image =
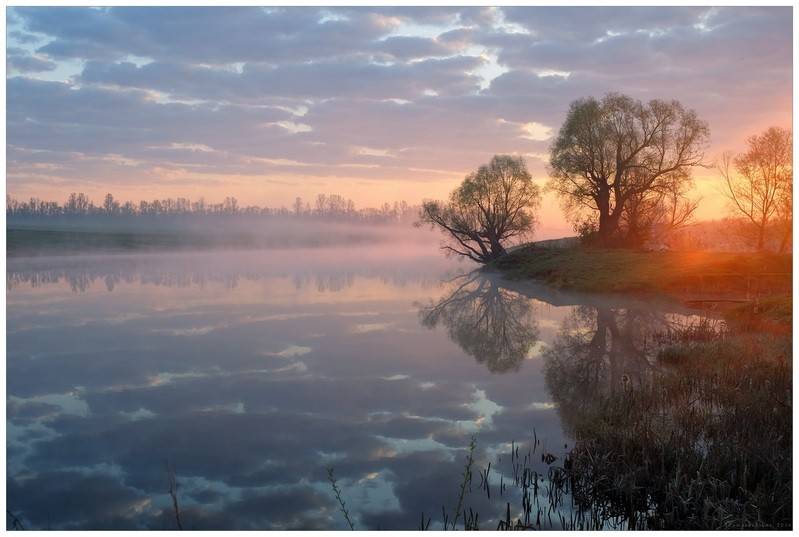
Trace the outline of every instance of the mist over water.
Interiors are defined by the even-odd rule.
[[[88,216],[60,222],[34,218],[10,222],[6,232],[8,257],[37,257],[51,255],[73,255],[99,253],[164,252],[182,252],[220,250],[283,250],[303,248],[342,248],[391,244],[398,249],[415,249],[421,246],[435,249],[441,237],[438,232],[415,228],[409,224],[385,224],[353,223],[309,218],[229,216],[223,215],[196,217],[190,215],[184,218],[144,219],[121,220],[117,218]]]
[[[471,273],[472,265],[445,258],[429,245],[395,241],[378,246],[21,258],[7,260],[7,507],[29,529],[175,529],[167,463],[178,478],[181,519],[185,529],[347,529],[327,480],[327,468],[332,467],[357,529],[415,529],[423,512],[439,530],[442,507],[453,510],[470,440],[475,435],[477,470],[492,464],[492,496],[474,486],[463,505],[480,513],[481,524],[494,529],[514,491],[497,494],[498,481],[510,479],[509,445],[531,445],[534,435],[544,443],[538,448],[562,460],[570,441],[561,424],[559,387],[572,385],[579,370],[558,368],[562,349],[578,348],[580,333],[589,338],[599,310],[576,295],[555,293],[534,285],[505,283],[495,276]],[[668,316],[636,316],[636,330],[616,330],[640,349],[647,318],[660,330],[674,320]],[[648,304],[610,304],[600,316],[605,326]],[[592,390],[610,389],[614,376],[596,376]],[[627,363],[623,356],[614,358],[617,369]],[[549,464],[535,461],[544,476]]]

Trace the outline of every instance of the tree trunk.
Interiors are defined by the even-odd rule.
[[[506,253],[505,249],[498,240],[490,240],[491,252],[491,258],[496,259],[500,257]]]
[[[597,244],[609,249],[613,244],[613,237],[617,230],[618,230],[620,214],[600,214],[598,231],[597,236]]]
[[[781,253],[785,253],[788,242],[792,235],[792,226],[787,228],[787,230],[783,233],[778,252]]]
[[[765,241],[766,224],[765,221],[761,221],[758,230],[758,234],[757,251],[759,252],[764,249]]]

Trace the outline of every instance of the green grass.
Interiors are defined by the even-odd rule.
[[[510,279],[541,281],[559,289],[593,292],[624,292],[669,293],[791,291],[792,254],[766,253],[674,252],[644,252],[624,250],[574,249],[539,249],[527,247],[510,253],[487,266],[488,270],[497,270]]]
[[[726,320],[742,329],[772,331],[783,328],[790,324],[792,320],[792,294],[782,294],[774,296],[767,297],[737,306],[727,311],[724,316]]]

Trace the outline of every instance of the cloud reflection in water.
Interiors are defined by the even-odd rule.
[[[479,464],[497,463],[493,457],[532,437],[547,438],[552,448],[564,444],[558,417],[544,385],[544,361],[526,359],[543,353],[572,307],[551,307],[493,279],[470,274],[443,286],[460,267],[434,257],[341,262],[312,264],[299,279],[278,261],[245,253],[216,264],[210,255],[118,257],[10,262],[7,271],[8,388],[8,508],[30,528],[74,529],[175,528],[164,461],[174,466],[180,483],[181,521],[192,529],[342,529],[346,527],[326,480],[326,468],[332,465],[358,528],[416,528],[422,513],[435,518],[444,505],[452,509],[471,435],[477,435]],[[504,512],[477,490],[466,501],[487,522]],[[430,295],[444,295],[437,304]]]

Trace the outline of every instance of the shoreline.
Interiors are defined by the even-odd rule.
[[[697,310],[712,310],[719,313],[747,311],[754,315],[753,304],[770,304],[767,308],[761,308],[759,317],[776,310],[775,318],[783,321],[792,319],[792,254],[780,254],[769,252],[647,252],[627,250],[603,250],[583,248],[544,248],[528,246],[511,252],[480,269],[498,274],[510,281],[529,281],[549,286],[558,291],[604,294],[625,294],[645,298],[661,298],[676,301]],[[789,316],[786,320],[786,308]]]
[[[769,294],[792,292],[792,254],[780,254],[769,252],[647,252],[628,250],[605,250],[582,248],[546,248],[526,247],[509,253],[485,266],[482,270],[498,272],[510,280],[530,280],[548,284],[559,290],[590,292],[662,294],[682,296],[693,294],[698,299],[711,294],[723,294],[727,298],[736,293]]]

